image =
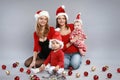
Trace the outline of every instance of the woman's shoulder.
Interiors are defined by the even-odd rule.
[[[54,30],[54,27],[52,26],[50,26],[50,30]]]
[[[73,30],[74,28],[74,24],[72,22],[71,24],[67,24],[70,29]]]
[[[55,30],[54,27],[50,26],[50,32],[53,32],[54,34]]]

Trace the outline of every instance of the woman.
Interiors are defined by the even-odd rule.
[[[60,32],[62,37],[62,41],[64,42],[64,46],[63,50],[65,54],[64,55],[64,68],[67,69],[70,67],[72,67],[74,69],[78,69],[81,63],[82,57],[79,52],[78,48],[74,46],[74,45],[70,43],[70,38],[69,38],[72,31],[73,31],[74,27],[74,25],[72,24],[67,24],[68,16],[65,12],[64,7],[65,6],[62,6],[58,8],[56,12],[56,28],[60,28]]]
[[[50,51],[48,44],[49,46],[49,39],[51,39],[53,34],[54,34],[54,28],[49,26],[48,23],[49,17],[49,13],[46,11],[39,10],[41,11],[37,11],[37,13],[35,15],[36,23],[36,27],[35,27],[36,29],[34,33],[34,45],[33,56],[29,58],[25,61],[25,66],[30,68],[35,67],[37,68],[41,66],[41,65],[48,56],[51,50]]]

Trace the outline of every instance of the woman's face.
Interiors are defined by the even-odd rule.
[[[42,16],[38,18],[38,22],[41,26],[45,26],[48,22],[48,18],[46,16]]]
[[[61,26],[65,26],[66,20],[65,16],[63,15],[59,15],[61,16],[58,16],[57,20],[59,25]]]

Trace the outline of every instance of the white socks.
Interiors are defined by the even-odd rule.
[[[32,67],[31,72],[32,70],[35,74],[36,73],[40,72],[39,68],[35,68],[34,70]]]

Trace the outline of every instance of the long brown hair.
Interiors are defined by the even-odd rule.
[[[67,24],[67,20],[66,16],[64,16],[65,18],[65,26],[68,30],[69,28]],[[59,28],[60,26],[58,22],[58,18],[56,18],[56,28]]]
[[[34,28],[36,28],[36,32],[39,38],[40,37],[46,37],[48,35],[49,29],[50,28],[47,22],[46,26],[45,24],[45,28],[43,32],[41,31],[42,29],[42,27],[39,23],[37,19],[36,27]]]

